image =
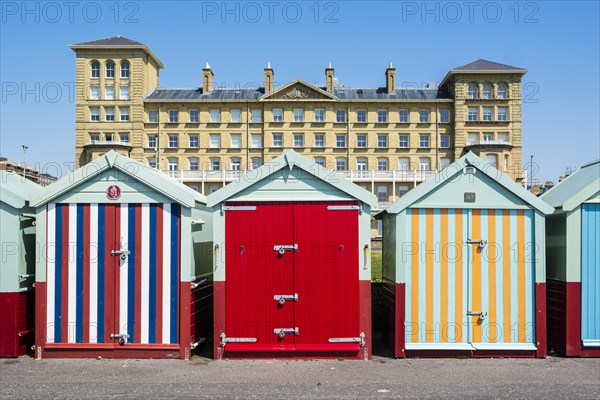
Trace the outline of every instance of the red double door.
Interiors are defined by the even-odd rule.
[[[356,203],[332,202],[287,202],[242,203],[238,202],[225,205],[226,235],[226,304],[225,351],[271,352],[276,351],[354,351],[360,348],[359,314],[358,227],[359,213]]]

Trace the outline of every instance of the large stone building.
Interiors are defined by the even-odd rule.
[[[76,162],[79,167],[111,149],[161,169],[199,191],[207,194],[240,177],[247,170],[269,161],[291,148],[309,157],[370,190],[378,196],[380,209],[470,150],[516,180],[522,180],[521,96],[521,79],[527,70],[484,60],[480,60],[450,70],[439,84],[431,84],[423,89],[395,87],[396,70],[390,65],[385,71],[382,88],[351,88],[337,84],[331,64],[325,71],[325,86],[318,86],[298,79],[274,88],[274,71],[269,64],[264,70],[264,87],[223,88],[215,84],[213,71],[208,64],[203,68],[201,86],[188,89],[159,88],[159,72],[164,66],[147,45],[119,36],[69,46],[76,52]]]

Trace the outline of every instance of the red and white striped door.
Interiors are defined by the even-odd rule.
[[[58,347],[119,347],[131,344],[145,345],[178,344],[180,208],[179,204],[58,204],[52,203],[47,205],[47,233],[46,342]]]

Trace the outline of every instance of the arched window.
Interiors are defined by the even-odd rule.
[[[491,85],[487,84],[483,86],[483,99],[492,99],[492,97],[493,89]]]
[[[500,99],[506,99],[507,97],[507,86],[504,84],[500,84],[499,86],[498,84],[498,89],[497,98]]]
[[[411,169],[410,160],[409,158],[400,158],[399,161],[399,167],[400,171],[408,171]]]
[[[120,65],[120,77],[123,78],[129,78],[130,74],[130,63],[127,61],[122,61]]]
[[[115,74],[115,63],[112,61],[108,61],[106,64],[106,78],[114,78]]]
[[[468,98],[471,99],[477,99],[479,96],[479,90],[477,85],[473,84],[470,84],[468,88]]]
[[[91,62],[91,78],[99,78],[100,76],[100,62],[96,60],[95,60]]]

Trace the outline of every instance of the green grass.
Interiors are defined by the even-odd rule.
[[[371,278],[372,282],[382,282],[382,250],[373,250],[371,253],[371,265],[372,269],[371,274]]]

